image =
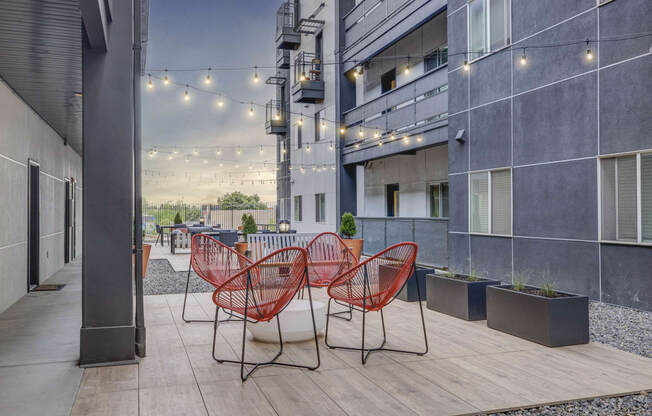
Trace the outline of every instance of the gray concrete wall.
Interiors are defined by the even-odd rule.
[[[3,215],[0,225],[0,313],[27,293],[27,160],[32,159],[40,164],[40,281],[44,282],[64,266],[64,209],[65,189],[64,178],[75,178],[77,190],[77,257],[81,256],[81,228],[82,215],[81,202],[82,180],[81,157],[72,148],[65,146],[61,137],[37,114],[0,79],[0,168],[0,211]]]
[[[449,65],[449,158],[450,194],[449,261],[452,268],[475,271],[479,274],[508,281],[524,277],[533,285],[549,278],[558,289],[585,294],[594,299],[648,310],[652,309],[652,282],[650,278],[652,247],[602,243],[599,239],[598,166],[600,155],[639,150],[652,149],[652,58],[649,38],[591,44],[594,60],[586,60],[586,44],[527,50],[527,65],[519,64],[523,46],[557,43],[570,40],[604,38],[652,31],[652,3],[647,0],[616,0],[597,8],[595,0],[538,2],[527,0],[511,0],[512,46],[472,62],[468,72],[462,69],[463,56],[453,55],[467,50],[467,3],[457,0],[449,2],[448,32],[450,56]],[[473,170],[512,167],[513,215],[512,236],[502,237],[470,234],[468,226],[468,174]],[[454,137],[459,128],[465,130],[465,143],[459,144]]]

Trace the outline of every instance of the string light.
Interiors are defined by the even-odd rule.
[[[257,70],[258,68],[256,65],[254,68],[254,75],[253,79],[254,83],[258,83],[259,82],[259,78]]]
[[[383,144],[382,140],[379,140],[378,142],[378,146],[381,147]]]
[[[364,136],[364,132],[363,131],[362,126],[359,127],[358,135],[359,137],[363,137]]]
[[[209,67],[207,71],[207,74],[204,81],[206,85],[211,84],[211,78],[210,74],[211,68]]]
[[[407,58],[407,63],[405,69],[404,68],[404,72],[407,76],[410,72],[410,59],[409,54]]]
[[[148,74],[148,88],[151,89],[154,87],[153,83],[151,79],[151,74]]]
[[[321,128],[324,129],[326,128],[326,123],[323,121],[321,121]]]
[[[403,139],[403,140],[405,144],[409,144],[409,136],[405,135]]]
[[[218,107],[223,107],[224,105],[224,104],[221,94],[219,94],[217,104]]]
[[[586,55],[587,60],[591,61],[592,59],[593,61],[593,55],[591,49],[590,50],[589,40],[587,40],[586,43],[587,46]]]
[[[329,146],[329,150],[331,151],[335,150],[334,149],[333,143],[330,143]]]
[[[523,66],[525,66],[527,63],[527,57],[525,53],[525,48],[523,48],[523,52],[520,60],[520,64]]]
[[[185,101],[189,101],[190,99],[188,88],[188,86],[186,83],[186,89],[184,95],[184,99]]]
[[[260,147],[259,153],[262,154],[264,153],[264,149],[262,145]]]
[[[379,138],[380,136],[380,132],[378,128],[377,128],[374,133],[374,138]]]
[[[301,112],[300,118],[297,122],[298,125],[301,126],[303,125],[303,116]]]
[[[306,152],[309,153],[311,149],[309,143],[306,147]]]
[[[390,136],[390,138],[392,141],[396,139],[395,133],[393,131]]]
[[[346,128],[343,126],[341,126],[339,132],[340,130],[340,134],[342,134],[342,135],[346,133]]]
[[[167,68],[164,70],[165,74],[163,80],[164,85],[168,85],[170,81],[169,82],[168,72]]]
[[[465,58],[463,64],[463,70],[468,72],[469,71],[469,67],[468,56],[469,55],[465,54]]]
[[[254,114],[253,102],[252,104],[251,102],[249,111],[249,115],[251,118]]]

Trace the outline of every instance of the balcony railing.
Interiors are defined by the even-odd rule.
[[[324,97],[324,83],[322,80],[322,66],[321,58],[317,55],[313,53],[302,51],[296,57],[294,63],[294,84],[292,88],[293,102],[310,103],[314,103],[322,101]]]
[[[393,244],[404,241],[415,241],[419,246],[417,264],[438,267],[448,267],[447,250],[448,220],[440,218],[376,217],[356,217],[358,232],[356,238],[364,239],[363,254],[372,255]]]
[[[301,34],[296,31],[295,29],[297,22],[298,11],[297,10],[298,4],[293,1],[288,1],[283,3],[282,3],[277,12],[276,36],[277,34],[276,43],[278,49],[297,49],[301,41]]]
[[[286,122],[285,111],[284,106],[282,101],[276,100],[271,100],[266,103],[266,121],[265,126],[267,134],[286,134]]]
[[[397,88],[350,110],[344,113],[344,122],[347,127],[345,138],[345,147],[366,142],[370,142],[383,138],[386,142],[387,136],[393,135],[398,138],[405,134],[426,129],[430,125],[447,119],[448,113],[448,90],[446,66],[444,65],[423,75],[410,83]]]

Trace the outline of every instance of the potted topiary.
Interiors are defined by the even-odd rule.
[[[242,229],[243,235],[245,242],[236,242],[235,245],[238,252],[244,255],[248,252],[248,245],[247,238],[248,234],[254,234],[258,231],[256,222],[252,215],[243,214],[242,219]]]
[[[501,281],[479,278],[474,270],[468,275],[458,274],[450,270],[446,272],[431,274],[427,276],[426,290],[427,308],[442,313],[470,321],[486,319],[486,289],[488,286],[501,285]]]
[[[174,220],[174,225],[178,225],[183,224],[183,222],[179,212],[178,211],[175,215]]]
[[[356,258],[360,259],[362,253],[363,243],[363,239],[353,239],[352,237],[356,235],[357,231],[357,228],[354,216],[350,212],[346,212],[341,216],[340,233],[344,238],[344,242],[351,250],[356,257]]]
[[[557,291],[544,273],[544,284],[540,287],[536,287],[525,285],[522,279],[516,277],[512,285],[492,286],[487,288],[486,300],[487,322],[488,327],[541,344],[552,347],[589,343],[588,297],[583,295]]]

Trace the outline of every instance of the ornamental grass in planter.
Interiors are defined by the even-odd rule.
[[[550,347],[554,347],[589,343],[588,297],[572,293],[556,291],[550,282],[538,287],[528,286],[517,280],[513,285],[491,286],[487,288],[487,327],[494,329]]]
[[[426,276],[427,294],[427,308],[433,310],[462,319],[470,321],[486,319],[486,287],[494,285],[500,285],[501,281],[480,278],[473,272],[467,276],[450,271],[443,274],[430,274]]]

